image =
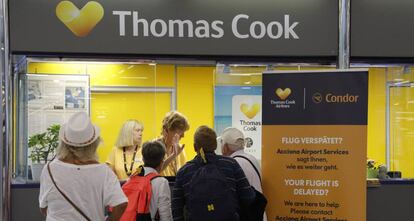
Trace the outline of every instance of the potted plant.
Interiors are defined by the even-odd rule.
[[[387,168],[386,166],[379,163],[374,160],[370,159],[368,159],[367,162],[367,178],[375,178],[384,179],[388,179],[389,177],[387,174]]]
[[[55,150],[59,144],[59,135],[60,125],[56,124],[53,124],[46,129],[46,132],[42,133],[35,134],[29,137],[28,144],[28,148],[30,149],[30,153],[29,157],[31,160],[32,177],[34,181],[39,181],[41,171],[42,171],[43,167],[47,162],[49,160],[54,156]]]

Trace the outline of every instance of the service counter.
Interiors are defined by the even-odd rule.
[[[414,179],[392,179],[388,180],[382,180],[375,184],[368,184],[367,191],[367,221],[380,221],[403,220],[414,220]],[[11,189],[11,215],[12,221],[25,221],[29,220],[34,221],[38,221],[45,220],[40,213],[38,205],[39,184],[12,184]],[[170,181],[170,185],[173,185],[171,178]]]

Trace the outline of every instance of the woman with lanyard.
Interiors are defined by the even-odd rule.
[[[117,176],[120,181],[125,181],[139,166],[143,164],[141,151],[142,135],[144,129],[142,124],[136,120],[127,120],[123,125],[121,129],[115,146],[112,150],[106,162],[114,172]]]
[[[161,142],[165,145],[166,149],[166,154],[164,159],[164,163],[160,174],[163,176],[175,176],[178,170],[186,163],[186,158],[184,150],[183,152],[184,146],[179,144],[180,139],[184,137],[184,133],[189,129],[189,124],[187,118],[182,114],[176,111],[172,111],[167,113],[162,122],[162,137],[156,140]]]

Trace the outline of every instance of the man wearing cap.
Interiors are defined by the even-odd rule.
[[[235,159],[241,167],[245,174],[248,180],[250,185],[254,187],[257,191],[262,192],[261,181],[261,175],[259,163],[255,157],[250,154],[244,152],[245,140],[244,136],[242,132],[236,128],[232,127],[228,127],[223,131],[222,135],[217,139],[220,143],[223,155],[230,157]]]
[[[239,129],[232,127],[228,127],[223,131],[221,136],[217,138],[219,145],[221,145],[222,154],[229,157],[234,158],[238,163],[242,169],[250,185],[254,187],[258,191],[263,194],[261,183],[261,171],[258,160],[252,155],[244,152],[245,140],[243,133]],[[264,212],[263,217],[263,221],[267,220],[266,214]]]

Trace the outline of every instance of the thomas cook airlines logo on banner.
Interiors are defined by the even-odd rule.
[[[95,1],[91,1],[87,3],[80,9],[71,2],[69,1],[62,1],[57,5],[56,10],[56,15],[61,22],[75,35],[79,37],[83,37],[87,36],[102,19],[104,15],[104,10],[101,4]]]
[[[272,99],[270,100],[271,104],[275,106],[275,108],[281,109],[290,108],[297,103],[296,102],[294,99],[291,99],[292,95],[292,89],[288,88],[277,88],[275,91],[276,99]]]
[[[291,90],[290,88],[280,89],[282,88],[277,88],[275,92],[280,99],[282,100],[286,100],[286,98],[291,94]]]

